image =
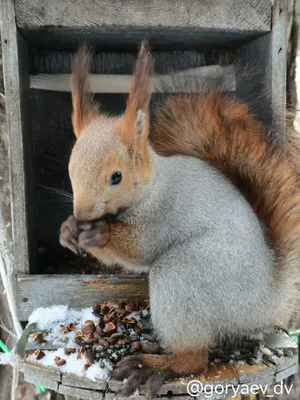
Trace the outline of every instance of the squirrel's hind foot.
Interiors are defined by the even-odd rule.
[[[167,380],[172,376],[167,372],[156,371],[153,367],[148,365],[144,355],[139,356],[131,356],[126,358],[118,363],[116,368],[113,372],[112,377],[119,380],[126,380],[123,385],[122,389],[117,392],[118,397],[129,397],[138,391],[141,385],[145,385],[145,396],[147,400],[151,400],[155,398],[161,387],[164,383]]]
[[[155,398],[164,382],[172,378],[184,376],[188,376],[194,373],[201,373],[205,372],[208,366],[208,351],[204,348],[193,349],[189,348],[175,351],[170,354],[154,355],[143,355],[127,357],[119,362],[113,372],[112,377],[119,380],[127,379],[118,394],[121,396],[128,397],[136,392],[140,386],[145,384],[145,394],[147,400]]]

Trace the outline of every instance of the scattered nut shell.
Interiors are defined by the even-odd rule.
[[[106,329],[104,330],[105,334],[111,334],[115,332],[116,328],[116,326],[111,322],[110,321],[107,325]]]
[[[74,323],[69,323],[67,327],[69,331],[76,331],[76,327]]]
[[[56,364],[58,366],[62,366],[66,364],[66,360],[61,358],[57,356],[54,358],[55,365]]]
[[[64,352],[67,356],[68,355],[76,353],[76,349],[74,348],[64,348]]]
[[[119,315],[124,315],[126,312],[125,308],[116,308],[115,311],[116,314]]]
[[[93,344],[98,343],[98,338],[93,335],[91,332],[89,335],[88,334],[86,338],[85,336],[85,342],[88,344]]]
[[[105,325],[105,323],[103,319],[104,318],[100,318],[100,319],[97,325],[98,326],[103,329],[104,329]]]
[[[93,364],[93,363],[95,359],[95,352],[91,350],[89,351],[87,351],[85,356],[89,364]]]
[[[63,334],[65,334],[69,332],[68,328],[66,326],[62,325],[60,329],[60,332]]]
[[[101,305],[96,303],[95,302],[92,306],[92,309],[94,313],[99,315],[101,311]]]
[[[82,346],[86,343],[85,342],[82,336],[75,336],[74,340],[76,344],[80,345],[78,346]]]
[[[108,343],[110,344],[114,344],[124,336],[123,333],[113,333],[107,340]]]
[[[126,316],[122,321],[122,323],[127,324],[135,324],[136,320],[132,318],[127,318]]]
[[[85,334],[94,333],[95,329],[95,325],[94,325],[93,321],[89,320],[87,320],[84,324],[81,330],[83,334]]]
[[[101,328],[98,324],[96,327],[96,331],[99,336],[104,336],[105,333],[104,332],[103,328]]]
[[[43,336],[42,332],[35,332],[32,336],[33,340],[39,343],[42,343],[43,341]]]
[[[39,349],[35,351],[34,354],[37,360],[38,360],[42,359],[45,355],[45,353],[41,350]]]
[[[109,313],[110,309],[106,304],[103,304],[101,307],[101,311],[104,315],[105,314]]]

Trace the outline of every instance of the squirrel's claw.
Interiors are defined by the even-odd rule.
[[[155,398],[160,388],[163,384],[166,379],[167,379],[163,373],[157,372],[144,361],[144,357],[142,355],[138,356],[133,356],[127,357],[120,361],[117,365],[112,374],[112,378],[119,380],[123,380],[126,379],[121,390],[118,391],[118,395],[121,397],[128,397],[134,394],[138,390],[141,385],[146,385],[146,391],[145,395],[147,400],[150,400]]]

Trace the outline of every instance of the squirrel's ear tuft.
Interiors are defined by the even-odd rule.
[[[72,102],[73,108],[72,121],[73,127],[76,137],[78,137],[87,125],[99,114],[98,107],[94,101],[93,96],[89,91],[88,81],[89,71],[92,55],[90,51],[86,46],[81,46],[73,58],[72,69],[71,82]]]
[[[151,99],[150,82],[151,75],[153,72],[153,62],[149,48],[148,43],[143,41],[140,48],[136,65],[131,84],[127,105],[124,116],[124,127],[127,128],[122,130],[122,134],[124,141],[130,141],[135,134],[148,133],[144,131],[148,129],[149,124],[147,121],[149,118],[149,104]]]

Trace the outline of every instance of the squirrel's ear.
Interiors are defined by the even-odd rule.
[[[86,46],[81,46],[73,59],[72,68],[71,82],[72,102],[73,108],[72,121],[73,127],[76,137],[78,137],[87,125],[99,114],[97,106],[93,99],[93,95],[89,92],[88,81],[89,71],[92,55],[90,51]]]
[[[150,76],[153,71],[153,61],[149,49],[148,42],[143,41],[140,48],[136,65],[131,85],[126,109],[124,115],[124,123],[121,135],[124,141],[130,141],[134,135],[147,134],[148,136],[149,120],[149,104],[151,99],[150,84]]]

